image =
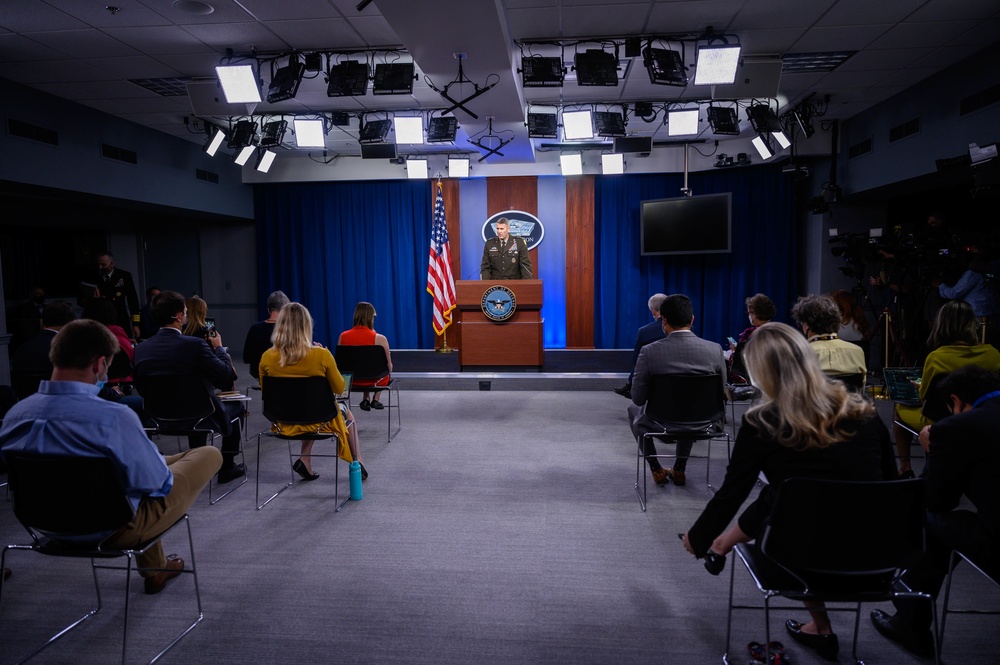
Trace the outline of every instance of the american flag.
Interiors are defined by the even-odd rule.
[[[449,241],[445,215],[442,187],[438,182],[432,225],[427,284],[427,291],[433,296],[434,302],[433,326],[437,335],[442,335],[451,323],[451,312],[456,306],[455,284],[452,274]]]

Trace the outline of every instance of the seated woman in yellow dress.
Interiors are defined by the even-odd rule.
[[[303,377],[322,376],[327,378],[334,395],[345,389],[345,381],[338,369],[332,353],[326,348],[313,342],[313,320],[307,309],[299,303],[293,302],[280,309],[272,339],[273,346],[262,355],[259,367],[262,390],[264,376],[281,377]],[[354,417],[344,404],[339,403],[341,412],[332,421],[305,425],[275,424],[274,430],[286,436],[308,433],[335,433],[339,440],[338,456],[349,462],[356,458],[360,462],[358,437],[355,428],[347,429],[345,419]],[[311,456],[314,441],[302,440],[300,456],[291,467],[305,480],[315,480],[320,476],[312,471]],[[368,474],[362,463],[361,470],[363,480],[367,478]]]
[[[978,344],[978,324],[972,307],[963,300],[954,300],[945,304],[937,313],[928,343],[933,350],[927,356],[924,362],[919,391],[921,403],[925,403],[934,388],[933,383],[936,377],[970,365],[978,366],[991,371],[1000,370],[1000,353],[991,344]],[[922,414],[922,406],[908,406],[896,404],[894,416],[894,437],[899,458],[900,478],[914,478],[910,460],[910,446],[914,433],[934,422]]]

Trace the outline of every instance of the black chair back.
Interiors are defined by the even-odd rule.
[[[15,516],[37,541],[43,538],[75,537],[112,532],[131,522],[134,512],[117,469],[110,458],[61,455],[40,455],[11,452],[6,455],[9,468],[9,487]]]
[[[119,350],[114,356],[111,364],[108,369],[108,380],[120,379],[131,376],[133,370],[132,363],[124,350]]]
[[[354,383],[374,381],[385,378],[390,375],[385,349],[379,345],[354,346],[346,345],[338,345],[335,350],[335,358],[339,371],[352,373]]]
[[[272,423],[293,424],[311,424],[328,422],[337,417],[339,410],[335,396],[325,376],[297,377],[281,377],[263,376],[262,381],[262,408],[264,417]]]
[[[137,386],[143,399],[143,406],[150,418],[165,432],[197,427],[210,418],[215,411],[215,404],[202,376],[192,374],[166,376],[144,376]]]
[[[828,378],[832,380],[838,381],[843,384],[848,391],[854,393],[862,393],[864,389],[865,379],[865,375],[858,373],[850,373],[848,374],[827,374]]]
[[[798,574],[867,576],[890,575],[905,567],[914,553],[923,550],[925,518],[924,483],[922,479],[877,482],[794,478],[785,481],[778,489],[773,508],[760,543],[761,552],[773,561]]]
[[[693,374],[689,375],[671,374],[659,374],[652,377],[651,388],[646,408],[646,414],[655,421],[666,423],[714,423],[723,420],[725,415],[725,397],[720,374]]]

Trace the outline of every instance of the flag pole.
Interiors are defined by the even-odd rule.
[[[442,339],[442,345],[434,350],[438,353],[453,353],[458,349],[448,346],[447,333],[449,327],[450,329],[451,322],[449,321],[444,327],[440,335]],[[440,200],[442,184],[440,171],[437,178],[437,184],[438,196]],[[449,281],[451,280],[450,269],[449,270]]]

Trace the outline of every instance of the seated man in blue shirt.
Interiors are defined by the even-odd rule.
[[[0,431],[0,457],[15,452],[111,458],[119,468],[127,494],[136,512],[133,520],[108,540],[107,544],[117,547],[133,547],[160,534],[185,513],[222,464],[221,454],[215,447],[207,446],[164,458],[146,435],[136,414],[129,407],[98,398],[99,386],[106,381],[108,369],[119,346],[115,337],[104,325],[92,320],[76,320],[65,325],[52,341],[50,356],[54,367],[50,381],[42,381],[38,393],[15,404],[5,416]],[[147,594],[159,593],[185,567],[182,558],[165,558],[161,543],[136,558]]]

